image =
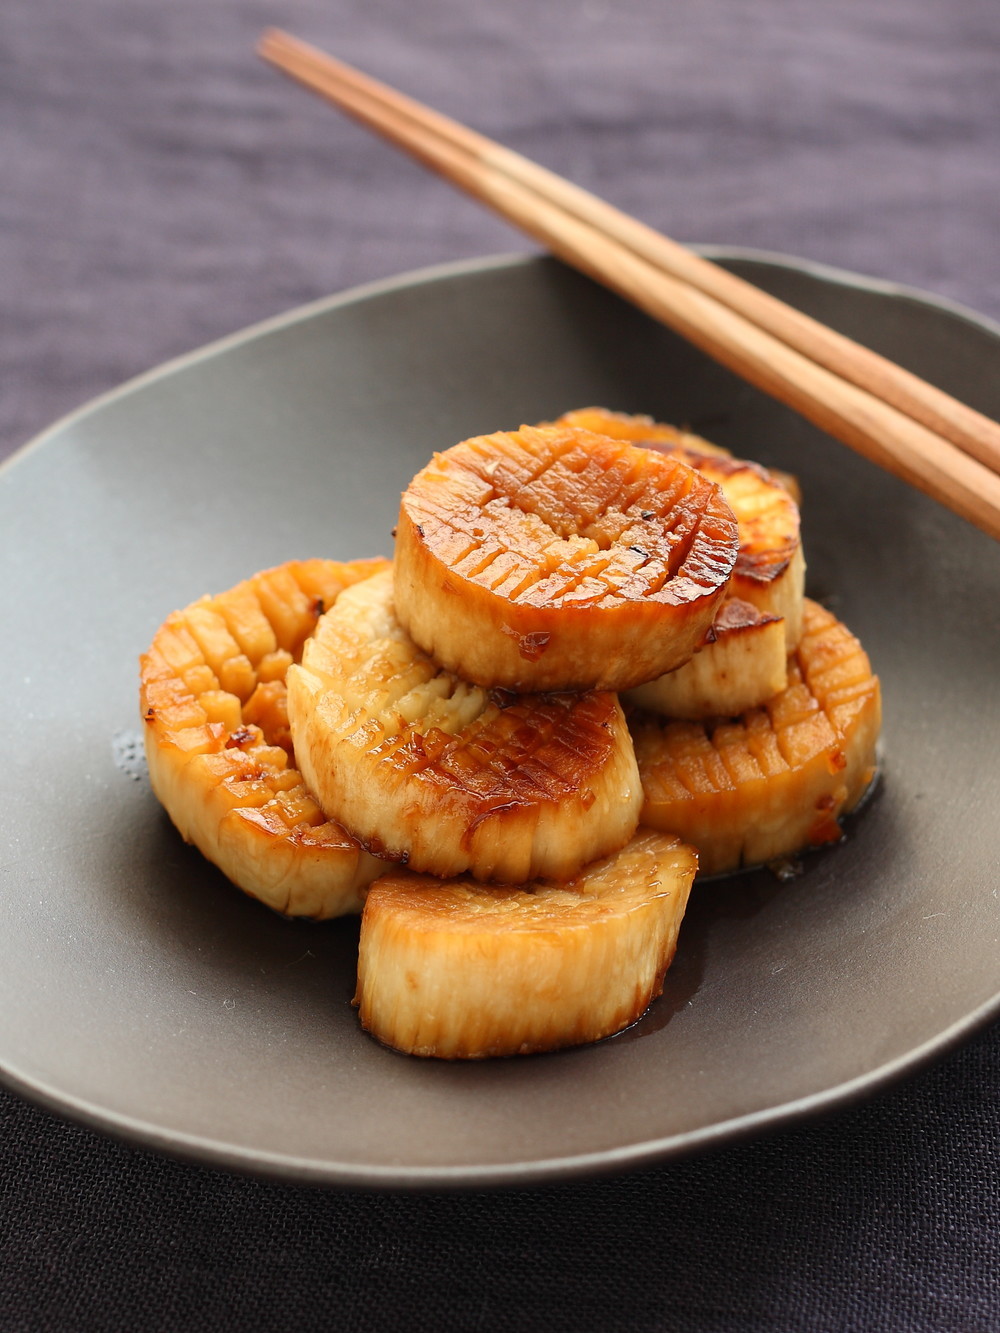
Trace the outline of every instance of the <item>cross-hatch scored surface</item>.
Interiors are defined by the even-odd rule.
[[[708,479],[720,485],[738,521],[740,547],[735,571],[762,578],[775,578],[787,565],[800,543],[799,507],[786,489],[767,474],[766,470],[753,462],[715,457],[702,457],[687,454],[680,456]]]
[[[414,477],[401,499],[395,560],[397,609],[400,621],[422,649],[465,680],[524,692],[629,688],[679,666],[697,650],[725,593],[738,551],[737,522],[720,488],[677,459],[575,427],[529,427],[474,438],[441,453]]]
[[[790,647],[797,641],[801,616],[794,609],[791,590],[769,585],[793,584],[801,601],[803,565],[801,549],[798,482],[793,477],[732,456],[702,438],[644,416],[631,416],[596,407],[568,412],[556,423],[579,427],[645,447],[688,464],[720,487],[738,522],[739,546],[731,588],[732,595],[748,598],[764,610],[786,615],[791,611]]]
[[[529,428],[471,439],[441,455],[414,481],[404,502],[428,546],[451,571],[517,604],[544,606],[611,606],[623,599],[662,598],[681,601],[718,585],[720,568],[731,569],[731,520],[713,487],[673,459],[578,430]]]
[[[477,877],[518,882],[542,872],[565,878],[593,858],[620,847],[634,831],[640,797],[634,756],[618,700],[608,692],[534,694],[526,697],[469,686],[438,665],[404,635],[395,619],[392,574],[388,571],[346,591],[306,645],[301,666],[289,672],[291,724],[300,765],[323,806],[337,814],[372,851],[440,876],[471,870]]]
[[[875,775],[875,747],[880,725],[880,685],[858,640],[830,612],[807,599],[802,639],[789,664],[789,685],[769,702],[737,719],[718,722],[666,722],[640,714],[630,722],[645,794],[643,822],[679,833],[699,847],[705,873],[757,864],[841,837],[839,817],[854,807]]]
[[[286,706],[286,674],[320,617],[346,587],[389,566],[383,559],[343,563],[318,559],[288,563],[259,574],[218,596],[205,598],[168,617],[141,660],[141,701],[151,782],[181,833],[244,889],[283,913],[316,916],[334,915],[359,906],[356,889],[380,868],[335,821],[328,820],[290,760],[292,749]]]
[[[576,792],[580,781],[603,763],[615,744],[609,725],[617,714],[613,696],[598,693],[537,695],[523,698],[470,686],[442,668],[410,642],[386,609],[391,607],[391,574],[387,573],[347,592],[311,639],[303,658],[304,669],[319,677],[326,694],[328,717],[341,729],[344,741],[406,776],[421,776],[483,796],[503,796],[507,802],[554,801]]]

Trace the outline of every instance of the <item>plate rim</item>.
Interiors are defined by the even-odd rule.
[[[607,1149],[512,1164],[504,1163],[469,1166],[361,1166],[240,1147],[207,1136],[165,1130],[146,1121],[104,1110],[88,1100],[55,1093],[41,1083],[27,1083],[0,1066],[0,1084],[24,1100],[60,1117],[125,1144],[210,1169],[222,1169],[279,1182],[360,1190],[423,1192],[523,1188],[572,1182],[655,1167],[757,1138],[847,1109],[885,1091],[960,1047],[1000,1012],[1000,991],[991,999],[937,1036],[902,1056],[834,1088],[683,1133]]]
[[[104,407],[173,374],[249,342],[336,309],[401,290],[502,268],[550,264],[576,271],[546,252],[509,251],[428,265],[370,281],[309,301],[241,328],[157,364],[88,399],[63,414],[0,460],[0,477],[11,466],[62,431]],[[754,262],[801,273],[840,286],[904,299],[935,308],[1000,339],[1000,322],[954,299],[908,284],[875,277],[822,262],[759,248],[706,243],[688,243],[685,247],[714,262]]]
[[[0,1085],[46,1111],[128,1144],[202,1166],[301,1184],[360,1189],[420,1191],[530,1187],[649,1167],[751,1138],[855,1105],[951,1053],[1000,1014],[1000,981],[993,996],[931,1038],[897,1057],[848,1081],[781,1104],[664,1137],[589,1152],[554,1156],[528,1162],[447,1166],[351,1164],[239,1146],[205,1135],[165,1129],[149,1121],[102,1108],[91,1100],[58,1091],[45,1081],[23,1077],[0,1062]],[[88,400],[50,424],[0,463],[0,481],[11,466],[93,413],[156,382],[247,343],[335,310],[403,290],[506,268],[563,264],[542,252],[507,252],[430,265],[359,285],[289,309],[161,363]],[[712,260],[754,262],[811,276],[831,284],[898,298],[936,309],[1000,340],[1000,323],[955,301],[906,284],[874,278],[818,262],[766,250],[712,244],[689,247]]]

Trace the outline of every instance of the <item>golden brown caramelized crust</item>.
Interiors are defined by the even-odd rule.
[[[283,914],[325,918],[361,909],[361,889],[384,868],[320,809],[295,766],[288,726],[285,675],[325,609],[350,585],[390,566],[386,560],[362,560],[346,563],[318,559],[291,562],[258,574],[216,597],[205,597],[168,617],[140,662],[140,698],[152,788],[186,841],[192,842],[240,888]]]
[[[666,423],[658,422],[648,415],[619,413],[600,407],[587,407],[566,412],[552,425],[575,427],[647,447],[663,446],[665,451],[672,449],[683,449],[699,455],[729,456],[729,451],[692,432]]]
[[[627,688],[685,662],[705,636],[738,554],[735,519],[718,486],[678,459],[573,427],[524,428],[471,439],[439,455],[413,479],[402,498],[395,559],[396,597],[400,619],[419,646],[464,679],[521,690]]]
[[[418,1055],[454,1059],[531,1053],[596,1040],[633,1023],[662,988],[664,974],[672,958],[698,858],[675,838],[642,829],[619,853],[589,866],[568,882],[539,881],[522,886],[484,886],[467,877],[443,881],[405,871],[391,872],[371,885],[362,918],[357,997],[362,1025],[387,1045]]]
[[[731,722],[665,721],[640,713],[630,719],[645,796],[641,822],[682,837],[698,848],[702,873],[714,873],[769,862],[841,837],[839,819],[856,805],[874,777],[881,716],[879,683],[858,640],[829,611],[806,599],[802,638],[789,663],[788,686],[764,705]]]
[[[794,479],[751,462],[738,459],[697,436],[642,416],[628,416],[597,407],[568,412],[559,422],[578,425],[664,453],[688,463],[721,488],[736,517],[739,530],[739,550],[728,594],[754,604],[762,611],[783,618],[788,651],[796,645],[801,631],[805,568],[801,541],[798,484]]]
[[[547,424],[578,426],[596,433],[628,441],[641,446],[658,448],[666,452],[676,449],[696,455],[732,457],[731,451],[685,429],[657,421],[648,415],[619,413],[600,406],[567,411],[556,422]],[[797,478],[791,474],[776,468],[766,468],[769,477],[787,490],[796,504],[801,505],[801,490]]]
[[[320,804],[374,852],[436,875],[470,872],[480,879],[522,882],[538,875],[566,878],[597,857],[621,847],[635,831],[641,795],[630,739],[617,698],[609,692],[552,693],[523,696],[472,686],[443,670],[411,641],[394,613],[391,575],[386,573],[348,590],[325,617],[306,648],[301,666],[289,670],[289,710],[297,758]]]
[[[739,550],[729,588],[729,596],[751,603],[761,611],[784,619],[788,651],[797,644],[801,633],[805,572],[798,506],[784,485],[778,483],[767,470],[752,462],[715,456],[693,455],[686,451],[680,456],[702,474],[720,486],[737,519],[739,530]]]

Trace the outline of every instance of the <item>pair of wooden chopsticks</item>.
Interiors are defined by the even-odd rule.
[[[542,243],[557,256],[625,297],[758,387],[765,390],[871,460],[929,494],[1000,541],[1000,425],[883,358],[758,289],[542,167],[287,34],[272,29],[262,37],[258,51],[267,60],[476,197]]]

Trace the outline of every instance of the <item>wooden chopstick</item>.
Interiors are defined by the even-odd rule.
[[[269,31],[258,47],[263,57],[484,202],[565,260],[668,324],[717,359],[877,463],[936,498],[1000,540],[1000,426],[886,360],[735,277],[554,174],[285,33]]]

